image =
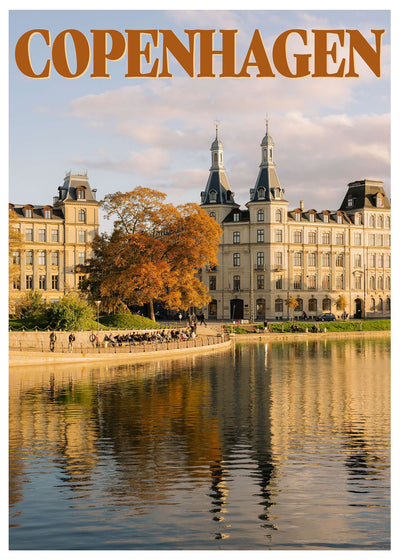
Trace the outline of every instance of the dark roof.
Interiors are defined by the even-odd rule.
[[[25,217],[24,208],[28,207],[32,208],[32,218],[28,219],[45,219],[43,209],[52,209],[52,219],[65,219],[61,208],[54,208],[48,205],[42,206],[35,206],[29,205],[12,205],[13,209],[17,216],[21,218]]]
[[[221,168],[217,170],[211,170],[207,184],[206,189],[202,194],[202,205],[207,204],[227,204],[229,205],[240,206],[235,203],[234,199],[234,195],[231,190],[229,184],[228,180],[225,173]],[[215,202],[210,202],[210,192],[215,190],[216,194],[216,198]]]
[[[349,183],[347,192],[340,207],[340,210],[346,210],[347,212],[351,212],[359,210],[376,208],[381,209],[390,209],[390,202],[383,188],[383,183],[379,181],[362,180],[351,183]],[[382,206],[377,206],[377,196],[379,193],[382,197],[383,202]],[[349,199],[352,199],[353,203],[349,206]]]
[[[223,221],[223,223],[231,223],[249,222],[250,220],[250,214],[249,210],[242,210],[238,208],[230,211]],[[239,214],[239,221],[235,221],[233,216],[235,215],[233,214]]]

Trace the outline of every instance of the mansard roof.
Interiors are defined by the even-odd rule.
[[[232,209],[223,221],[223,223],[232,223],[249,222],[250,220],[250,214],[249,210],[242,210],[238,208]],[[233,218],[235,214],[239,214],[239,220]]]
[[[78,191],[84,189],[84,198],[85,202],[93,202],[97,204],[94,194],[97,190],[90,188],[88,177],[86,173],[78,174],[73,174],[69,172],[65,175],[63,186],[58,187],[59,195],[58,200],[55,201],[55,204],[68,201],[82,201],[78,197]]]
[[[11,204],[10,205],[19,218],[24,218],[25,216],[24,210],[27,208],[32,208],[32,217],[28,220],[45,220],[44,213],[44,209],[50,209],[52,212],[52,219],[63,219],[64,217],[63,213],[61,208],[55,208],[51,206],[47,205],[42,206],[26,204],[25,205]]]
[[[383,184],[381,181],[377,181],[364,179],[357,181],[348,184],[348,190],[339,209],[349,212],[366,209],[390,209],[390,202],[383,188]],[[379,207],[376,199],[381,198],[382,203]]]

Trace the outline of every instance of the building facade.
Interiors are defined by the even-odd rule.
[[[56,301],[68,291],[77,289],[85,275],[84,266],[90,255],[90,244],[98,230],[99,225],[98,212],[99,204],[96,200],[96,189],[91,189],[87,174],[74,174],[70,172],[65,175],[63,186],[58,187],[58,196],[53,197],[53,204],[42,206],[10,204],[10,208],[15,212],[22,242],[21,249],[13,252],[13,263],[19,266],[19,273],[10,287],[10,301],[17,301],[24,293],[34,290],[40,291],[48,302]]]
[[[352,318],[374,318],[389,317],[391,303],[390,202],[384,191],[382,182],[365,179],[349,183],[340,208],[336,210],[305,209],[302,200],[297,208],[291,209],[279,181],[274,161],[274,142],[269,134],[268,126],[261,144],[261,160],[254,188],[250,189],[249,199],[244,210],[235,202],[223,164],[223,146],[217,135],[211,146],[211,169],[206,188],[201,194],[201,207],[219,222],[223,232],[218,255],[218,267],[202,267],[201,278],[208,288],[212,300],[204,310],[209,319],[229,320],[263,320],[286,319],[293,314],[285,302],[290,297],[297,299],[298,304],[293,317],[301,317],[304,312],[312,319],[330,311],[340,318],[344,309],[337,309],[337,301],[342,295],[346,303],[345,313]]]

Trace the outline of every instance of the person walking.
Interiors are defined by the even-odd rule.
[[[57,338],[54,331],[52,331],[50,335],[50,351],[53,352],[54,352],[54,350],[56,339]]]
[[[68,352],[71,353],[72,353],[73,347],[73,343],[75,340],[75,335],[71,332],[69,336]]]

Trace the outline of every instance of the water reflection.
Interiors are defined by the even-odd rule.
[[[12,370],[10,378],[10,464],[11,548],[249,548],[387,548],[389,537],[389,339],[361,340],[349,341],[239,345],[226,353],[133,365],[69,367]],[[43,527],[50,527],[53,538],[43,538]]]

